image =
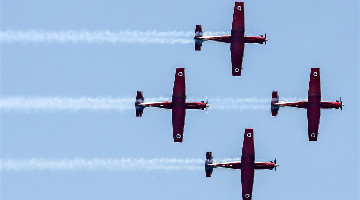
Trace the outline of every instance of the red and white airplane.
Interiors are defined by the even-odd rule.
[[[254,173],[255,169],[263,169],[276,170],[277,166],[280,166],[276,162],[276,160],[268,162],[255,162],[254,140],[253,138],[254,134],[253,129],[245,129],[245,131],[242,152],[241,161],[237,161],[220,163],[214,163],[213,160],[212,152],[207,152],[206,155],[205,167],[206,177],[211,177],[212,171],[213,173],[213,168],[224,167],[222,168],[240,169],[241,171],[242,194],[243,200],[251,200],[253,187]]]
[[[217,36],[203,36],[202,25],[196,25],[195,34],[194,41],[195,39],[195,50],[200,52],[203,41],[211,40],[226,43],[230,43],[231,56],[232,66],[232,76],[241,76],[242,62],[243,61],[244,45],[246,43],[253,43],[266,44],[267,39],[266,35],[254,36],[245,36],[244,8],[244,2],[235,2],[232,26],[231,35]]]
[[[341,111],[344,105],[340,96],[340,100],[336,100],[335,102],[321,101],[320,73],[320,68],[311,68],[309,87],[308,94],[308,100],[297,102],[279,102],[279,98],[277,90],[272,92],[271,108],[272,116],[277,116],[279,108],[287,106],[290,107],[304,108],[307,109],[308,127],[308,133],[309,141],[317,141],[318,132],[320,119],[320,115],[321,109],[332,109],[330,108],[339,109],[340,107]]]
[[[172,101],[160,102],[144,102],[143,91],[137,91],[136,102],[135,101],[136,115],[137,117],[141,117],[143,113],[144,107],[156,107],[168,109],[172,109],[172,114],[173,134],[174,142],[183,142],[183,135],[185,120],[186,109],[199,109],[203,110],[209,107],[208,101],[204,102],[205,101],[197,102],[186,102],[185,76],[185,68],[176,68],[175,78],[173,90]]]

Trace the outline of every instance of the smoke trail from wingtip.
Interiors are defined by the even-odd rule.
[[[76,158],[74,159],[49,159],[34,158],[30,159],[8,159],[0,161],[0,171],[13,171],[17,172],[26,171],[96,171],[134,171],[139,170],[143,171],[162,170],[170,171],[177,170],[203,170],[204,160],[200,159],[187,159],[165,158],[144,159],[142,158],[130,158],[108,159],[95,158],[89,159]]]
[[[68,43],[77,44],[81,43],[90,44],[119,44],[123,43],[160,44],[193,44],[193,40],[194,32],[188,31],[132,31],[128,30],[116,31],[106,31],[108,30],[100,31],[74,30],[60,31],[50,31],[34,30],[22,31],[6,30],[4,31],[0,31],[0,43]],[[208,32],[205,34],[214,35],[222,35],[226,33],[222,32]]]

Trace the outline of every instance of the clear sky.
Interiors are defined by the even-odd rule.
[[[305,98],[307,95],[310,67],[320,67],[321,75],[322,99],[334,101],[341,96],[345,105],[344,110],[322,110],[318,142],[308,142],[306,110],[291,108],[280,109],[278,117],[271,118],[270,102],[266,103],[269,109],[210,109],[208,113],[196,110],[187,112],[183,144],[172,143],[171,110],[145,109],[143,118],[136,118],[134,109],[116,110],[79,110],[41,111],[1,110],[1,160],[38,158],[47,160],[72,159],[170,158],[189,159],[205,159],[205,151],[212,151],[215,158],[240,158],[244,128],[254,128],[256,161],[268,161],[277,158],[280,165],[276,173],[268,170],[255,172],[253,199],[328,199],[359,199],[359,2],[355,0],[343,1],[287,1],[283,0],[267,1],[245,1],[245,16],[246,34],[251,35],[267,34],[270,39],[267,45],[248,44],[245,48],[242,77],[232,77],[229,45],[212,42],[205,42],[201,52],[194,52],[194,43],[180,42],[173,44],[143,43],[139,42],[111,44],[107,42],[86,43],[26,42],[1,43],[1,98],[19,96],[23,98],[38,97],[55,97],[68,98],[91,97],[135,98],[136,90],[144,90],[144,97],[171,97],[175,67],[185,67],[187,96],[198,100],[220,98],[270,98],[272,90],[278,90],[280,98],[289,97]],[[56,0],[52,1],[1,0],[1,31],[105,31],[168,31],[193,32],[196,24],[202,24],[204,31],[230,32],[234,1],[167,1],[163,0],[79,1]],[[241,199],[240,171],[215,168],[212,178],[205,178],[204,170],[147,170],[145,165],[144,169],[126,170],[39,170],[1,171],[0,199],[4,200],[31,199],[43,200],[100,199],[211,199]]]

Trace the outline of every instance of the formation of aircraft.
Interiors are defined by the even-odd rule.
[[[311,68],[308,95],[308,100],[296,102],[279,102],[279,98],[277,90],[272,92],[271,108],[272,116],[277,116],[280,107],[286,107],[284,106],[302,108],[307,109],[308,129],[308,133],[309,141],[317,141],[321,109],[342,109],[344,105],[340,96],[340,100],[336,100],[335,102],[321,101],[320,73],[320,68]]]
[[[213,162],[212,152],[207,152],[206,155],[205,167],[206,177],[211,177],[214,168],[219,168],[217,167],[236,169],[241,170],[242,195],[244,200],[251,200],[253,187],[254,173],[255,169],[264,169],[275,170],[279,166],[276,162],[276,160],[268,162],[255,162],[254,138],[254,133],[253,129],[245,129],[243,144],[242,151],[241,161],[225,162],[219,163]]]
[[[172,109],[172,114],[173,136],[174,142],[183,142],[183,136],[185,120],[186,109],[199,109],[203,110],[209,107],[208,101],[204,102],[205,101],[197,102],[186,102],[185,74],[185,68],[176,68],[175,78],[173,90],[172,101],[160,102],[144,102],[143,91],[137,91],[136,102],[135,101],[136,115],[137,117],[141,117],[143,113],[144,107],[156,107],[168,109]]]
[[[212,40],[217,42],[230,43],[231,56],[232,66],[232,76],[241,76],[244,49],[245,43],[253,43],[266,44],[267,39],[266,35],[254,36],[245,36],[245,30],[244,7],[244,2],[235,2],[235,6],[234,9],[232,26],[231,35],[215,36],[203,36],[202,25],[196,25],[195,32],[195,38],[194,36],[195,44],[195,50],[200,51],[204,41]]]
[[[254,36],[245,36],[244,7],[244,2],[235,2],[232,26],[231,35],[215,36],[203,36],[202,25],[196,25],[195,32],[195,50],[200,52],[203,42],[209,40],[226,43],[230,43],[232,67],[232,76],[241,76],[244,49],[245,43],[251,43],[266,44],[268,39],[266,35]],[[135,105],[137,117],[141,117],[145,107],[155,107],[168,109],[172,109],[173,138],[175,142],[182,142],[184,129],[186,109],[208,109],[209,105],[207,100],[199,102],[186,102],[185,77],[185,72],[184,68],[177,68],[176,70],[173,90],[172,101],[158,102],[144,102],[143,91],[137,91]],[[254,139],[254,134],[253,129],[245,129],[241,160],[229,162],[221,162],[217,163],[213,161],[212,151],[206,153],[205,167],[206,177],[211,177],[214,168],[228,168],[241,170],[242,198],[245,200],[251,200],[253,187],[255,169],[264,169],[275,170],[279,166],[276,160],[267,162],[255,162]],[[341,99],[334,102],[325,101],[321,101],[320,72],[320,68],[311,68],[308,95],[308,100],[296,102],[280,102],[278,92],[272,91],[271,108],[272,116],[277,116],[280,107],[288,106],[307,109],[308,127],[308,133],[309,141],[317,141],[320,118],[320,109],[342,109],[344,105]]]

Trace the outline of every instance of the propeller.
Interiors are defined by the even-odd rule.
[[[340,108],[342,111],[342,108],[344,105],[342,101],[342,98],[340,96]]]
[[[265,39],[264,42],[266,46],[267,39],[268,41],[267,34],[265,32]]]
[[[206,98],[206,103],[205,101],[206,107],[206,113],[208,113],[209,104],[208,103],[208,98]]]
[[[260,37],[264,38],[264,41],[259,44],[263,44],[264,42],[265,46],[267,41],[268,41],[267,35],[265,32],[265,38],[263,34],[260,34]]]
[[[276,169],[279,165],[278,166],[277,161],[275,157],[274,161],[271,161],[269,162],[274,164],[274,168],[273,168],[276,172]]]

